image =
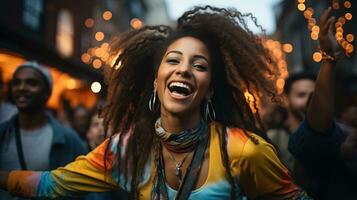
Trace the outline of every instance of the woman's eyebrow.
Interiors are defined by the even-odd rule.
[[[207,58],[205,56],[201,55],[196,55],[192,57],[197,58],[203,59],[207,62],[209,62]]]
[[[174,50],[167,52],[165,56],[166,56],[171,53],[176,53],[182,55],[183,53],[179,51],[175,50]]]
[[[196,58],[203,59],[207,62],[210,62],[207,60],[209,59],[202,55],[197,54],[199,55],[194,55],[193,58]],[[172,50],[168,52],[167,52],[165,56],[166,56],[171,53],[174,53],[182,55],[184,54],[180,51],[176,50]]]

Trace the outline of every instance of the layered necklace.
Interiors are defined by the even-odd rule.
[[[200,137],[203,128],[205,124],[203,120],[200,120],[199,128],[186,130],[178,133],[172,133],[165,131],[161,124],[161,120],[162,119],[158,118],[155,124],[155,128],[157,136],[159,137],[163,145],[168,149],[168,153],[171,161],[175,164],[175,175],[181,183],[182,179],[182,172],[181,168],[190,154],[196,147]],[[181,153],[188,152],[183,158],[181,162],[177,162],[171,152],[177,153]]]
[[[164,200],[168,200],[168,194],[166,185],[165,180],[166,180],[165,176],[164,163],[162,153],[162,146],[165,146],[168,151],[171,160],[175,165],[175,174],[178,179],[180,183],[179,189],[176,194],[175,200],[187,200],[197,180],[199,171],[200,171],[206,148],[209,142],[209,130],[204,120],[201,119],[199,126],[197,129],[186,130],[179,133],[172,133],[165,131],[161,124],[161,119],[159,118],[155,124],[156,135],[159,137],[161,141],[159,150],[157,177],[157,182],[153,188],[152,197],[151,199],[161,199],[161,194]],[[181,168],[185,161],[193,151],[192,159],[188,167],[184,176],[182,176]],[[188,152],[183,158],[181,162],[177,162],[171,152],[179,153],[183,153]]]
[[[197,129],[193,129],[185,130],[181,132],[177,133],[172,133],[168,132],[162,127],[161,122],[161,118],[158,118],[155,124],[155,128],[156,134],[161,140],[163,144],[166,148],[172,152],[177,153],[181,153],[190,152],[194,150],[198,141],[203,128],[205,124],[204,120],[201,119],[200,122],[199,126]]]

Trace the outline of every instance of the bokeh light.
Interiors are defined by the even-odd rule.
[[[84,23],[87,28],[92,28],[94,25],[94,20],[91,18],[87,18]]]
[[[102,16],[104,20],[108,21],[109,20],[112,18],[112,12],[108,11],[105,11]]]
[[[97,32],[95,35],[95,39],[98,41],[102,41],[103,40],[105,36],[103,32]]]
[[[81,56],[81,58],[82,62],[88,64],[90,61],[91,56],[87,53],[83,53]]]
[[[303,11],[307,8],[306,7],[305,4],[301,3],[299,3],[297,7],[298,7],[298,10]]]
[[[138,29],[142,27],[143,23],[140,19],[136,18],[133,18],[130,22],[131,26],[135,29]]]
[[[100,59],[95,59],[93,62],[93,66],[95,69],[99,69],[102,65],[102,63]]]
[[[316,62],[320,62],[322,59],[322,54],[319,52],[315,52],[313,55],[313,60]]]
[[[93,93],[99,93],[101,90],[101,84],[98,82],[93,82],[91,85],[91,89]]]

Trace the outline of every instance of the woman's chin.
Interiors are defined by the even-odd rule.
[[[163,111],[165,111],[165,113],[175,116],[179,116],[183,117],[188,115],[192,115],[193,113],[192,109],[186,105],[169,105],[165,106],[165,107]]]

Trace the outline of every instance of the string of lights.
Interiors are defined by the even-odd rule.
[[[352,20],[352,15],[349,11],[352,6],[351,1],[347,0],[343,2],[343,6],[346,11],[344,15],[339,17],[335,23],[335,37],[337,41],[344,50],[346,55],[350,56],[354,50],[354,47],[352,43],[354,39],[354,35],[350,33],[344,35],[344,31],[343,27],[347,22]],[[305,5],[306,4],[305,0],[297,0],[297,9],[302,12],[304,16],[308,23],[308,29],[311,31],[310,36],[312,40],[318,40],[320,28],[316,23],[316,19],[314,17],[314,9]],[[312,57],[315,62],[321,62],[323,55],[319,52],[314,52]],[[340,4],[338,0],[332,0],[332,9],[337,10],[341,8]]]

